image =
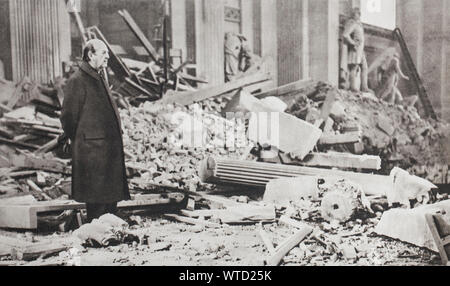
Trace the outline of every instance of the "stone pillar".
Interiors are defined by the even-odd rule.
[[[277,40],[277,14],[276,10],[277,6],[277,0],[256,0],[260,1],[261,9],[261,16],[259,20],[261,29],[260,37],[261,41],[261,56],[268,59],[268,68],[272,74],[274,85],[277,86],[278,84],[278,59],[277,48],[278,44],[276,38]]]
[[[254,5],[253,6],[253,1],[247,1],[249,0],[245,1],[241,1],[241,32],[246,38],[249,46],[250,46],[253,52],[254,46],[254,42],[253,44],[254,36],[253,14],[254,13],[253,9]]]
[[[197,37],[196,41],[197,75],[208,80],[210,85],[217,85],[224,82],[224,0],[217,0],[213,1],[209,0],[196,0],[195,4],[196,26],[196,33]]]
[[[176,0],[171,2],[170,8],[171,10],[170,14],[172,31],[171,30],[172,38],[172,49],[181,49],[182,53],[182,61],[186,61],[187,57],[187,50],[186,29],[183,28],[186,26],[186,0]]]
[[[442,39],[443,43],[442,58],[442,63],[441,80],[442,84],[441,97],[441,104],[442,108],[441,110],[442,118],[450,123],[450,80],[448,80],[450,77],[450,22],[450,5],[449,1],[444,1],[443,5],[443,17],[442,21],[443,25],[443,35]]]
[[[312,79],[326,81],[334,85],[338,86],[339,60],[339,0],[316,0],[312,1],[309,1],[309,38],[310,74]]]
[[[278,31],[277,35],[278,41],[278,82],[280,86],[300,79],[309,77],[309,37],[308,28],[309,24],[308,17],[308,6],[309,0],[285,0],[277,2],[277,17]]]
[[[446,83],[442,78],[442,70],[444,58],[443,33],[443,22],[444,12],[442,9],[446,0],[428,0],[424,2],[424,19],[425,19],[423,27],[423,60],[422,79],[428,94],[428,96],[433,106],[436,113],[439,114],[441,109],[441,97],[445,95],[442,94],[442,86]]]

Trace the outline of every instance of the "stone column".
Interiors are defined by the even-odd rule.
[[[316,0],[312,1],[309,1],[309,47],[310,75],[312,79],[326,81],[334,85],[338,85],[339,61],[339,0]]]
[[[309,0],[285,0],[281,1],[277,1],[277,22],[278,30],[277,35],[278,41],[278,82],[280,86],[300,79],[309,77],[309,67],[310,63],[309,56],[309,37],[308,28],[309,24],[308,9]]]

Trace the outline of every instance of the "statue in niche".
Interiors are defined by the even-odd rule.
[[[359,8],[353,8],[351,18],[347,20],[344,26],[344,30],[342,35],[342,39],[340,61],[340,67],[339,78],[340,88],[355,91],[372,92],[368,87],[368,66],[364,51],[364,29],[360,19],[361,15]]]
[[[242,47],[243,45],[243,41],[246,41],[244,36],[229,32],[225,34],[225,80],[226,82],[234,80],[238,76],[242,73],[241,68],[241,62],[240,60]]]
[[[247,73],[253,73],[261,64],[261,58],[253,53],[251,49],[250,45],[245,36],[231,32],[225,33],[225,82],[231,81],[237,79],[241,77]]]

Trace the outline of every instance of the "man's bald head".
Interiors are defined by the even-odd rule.
[[[92,39],[87,42],[83,50],[83,60],[89,63],[93,68],[97,69],[106,68],[108,59],[109,59],[109,54],[108,49],[105,43],[102,41],[98,39]]]

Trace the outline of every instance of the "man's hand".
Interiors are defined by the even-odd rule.
[[[64,142],[63,148],[63,152],[70,154],[71,150],[71,141],[72,140],[68,139]]]

